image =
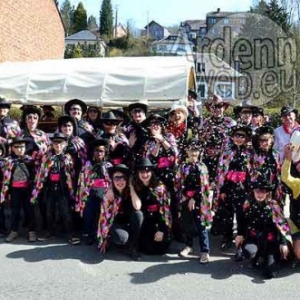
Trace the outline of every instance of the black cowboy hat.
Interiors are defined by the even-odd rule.
[[[197,95],[198,96],[196,92],[195,91],[190,89],[189,91],[188,89],[188,96],[190,96],[194,99],[197,99]]]
[[[117,164],[117,165],[110,167],[106,170],[108,170],[108,175],[109,173],[110,178],[112,178],[113,174],[118,171],[124,174],[128,177],[129,177],[130,173],[131,170],[124,164]]]
[[[17,137],[13,138],[11,142],[10,141],[9,146],[13,146],[11,145],[22,143],[29,144],[30,142],[27,138],[21,137]]]
[[[188,141],[185,144],[185,150],[198,150],[203,151],[204,149],[204,143],[202,143],[197,139],[192,139]]]
[[[117,118],[113,112],[111,111],[107,111],[109,112],[102,113],[101,118],[100,117],[101,121],[112,121],[117,123],[121,123],[122,121],[122,119]]]
[[[138,160],[135,166],[135,167],[137,170],[144,169],[148,169],[152,170],[152,169],[156,168],[157,165],[156,164],[152,164],[152,163],[149,158],[140,158],[142,159]]]
[[[148,126],[149,126],[151,121],[156,120],[161,123],[164,124],[166,121],[166,119],[160,115],[158,114],[153,113],[152,115],[151,113],[150,117],[149,115],[145,121],[145,125]]]
[[[60,132],[58,133],[53,133],[55,134],[51,137],[50,138],[51,141],[57,140],[61,140],[66,141],[69,139],[62,133]]]
[[[5,98],[1,97],[0,98],[0,108],[5,108],[10,109],[11,107],[11,103],[8,102]]]
[[[89,143],[88,146],[89,150],[93,149],[98,146],[103,146],[107,147],[109,145],[109,141],[108,139],[104,139],[98,138],[94,140]]]
[[[65,124],[70,122],[73,126],[73,133],[76,133],[77,131],[77,123],[75,118],[71,116],[67,115],[63,115],[65,116],[60,116],[58,119],[58,126],[60,130],[61,126]]]
[[[0,143],[0,151],[2,151],[2,155],[0,156],[4,157],[6,154],[6,148],[4,144],[2,143]]]
[[[259,115],[264,116],[264,112],[263,108],[258,107],[254,107],[252,110],[252,114],[255,115]]]
[[[268,180],[263,176],[258,176],[257,180],[256,181],[251,183],[251,187],[253,190],[256,189],[271,191],[273,191],[275,187],[274,184],[272,184],[270,180]]]
[[[230,136],[233,136],[236,132],[241,131],[245,133],[248,138],[251,137],[252,133],[252,129],[248,126],[237,124],[239,125],[232,126],[230,129]]]
[[[30,114],[37,114],[39,119],[40,120],[42,113],[41,109],[36,106],[28,106],[23,109],[22,119],[25,120],[26,116]]]
[[[285,106],[281,108],[281,117],[282,117],[292,112],[293,112],[297,115],[296,116],[298,115],[298,111],[297,109],[290,106]]]
[[[82,100],[78,99],[72,99],[65,103],[64,108],[65,113],[68,114],[69,114],[70,109],[72,105],[76,105],[75,104],[80,106],[82,110],[82,113],[85,114],[87,110],[87,106]]]
[[[223,98],[219,95],[217,95],[215,94],[210,102],[208,102],[204,103],[205,106],[208,111],[210,111],[211,106],[214,105],[222,104],[225,110],[230,106],[230,103],[223,100]]]
[[[128,111],[130,112],[135,109],[138,108],[144,111],[145,114],[147,114],[148,109],[148,105],[144,103],[140,102],[135,102],[137,103],[133,103],[128,106]]]
[[[256,136],[260,136],[266,134],[274,135],[274,128],[270,126],[266,125],[265,125],[263,126],[262,126],[256,129],[254,133]]]
[[[130,117],[128,116],[126,112],[124,112],[123,108],[119,108],[111,110],[117,118],[123,119],[121,120],[125,123],[128,123],[130,121]]]
[[[250,100],[243,100],[241,104],[242,105],[237,106],[233,108],[233,111],[236,117],[239,117],[240,113],[244,110],[249,111],[253,114],[256,109],[257,111],[258,107],[253,105],[252,105]]]
[[[48,105],[42,105],[41,108],[43,109],[47,109],[51,111],[55,111],[56,110],[52,107],[54,106]]]

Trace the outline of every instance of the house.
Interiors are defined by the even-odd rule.
[[[170,34],[168,30],[167,29],[156,22],[155,21],[151,21],[149,24],[144,27],[146,31],[146,36],[151,39],[158,40],[156,41],[161,40],[166,37]]]
[[[100,55],[103,56],[105,55],[106,44],[105,43],[101,38],[90,31],[88,30],[83,30],[79,32],[78,32],[66,37],[65,39],[65,43],[66,47],[69,46],[81,44],[82,46],[83,44],[90,45],[98,45],[100,49]]]
[[[127,31],[125,27],[120,23],[114,27],[114,36],[115,38],[119,38],[127,35]]]
[[[161,55],[190,55],[190,57],[193,53],[193,48],[194,44],[187,39],[180,35],[170,35],[158,41],[156,41],[151,44],[150,51],[153,53]]]
[[[180,29],[182,33],[186,34],[189,40],[196,44],[197,38],[201,37],[202,38],[204,37],[207,31],[207,27],[206,20],[187,20],[183,22],[181,22]]]
[[[223,28],[226,27],[230,27],[232,36],[237,36],[241,31],[242,30],[246,20],[246,17],[247,13],[245,12],[224,12],[220,10],[220,8],[219,7],[216,11],[210,12],[206,14],[207,34],[208,32],[210,36],[221,36],[219,35],[223,33]]]
[[[6,0],[0,2],[0,9],[1,13],[0,24],[0,62],[9,61],[29,61],[51,59],[60,59],[64,57],[64,45],[65,29],[55,0],[28,0],[24,1]]]
[[[195,56],[195,65],[197,84],[198,88],[198,92],[202,99],[208,99],[210,95],[217,94],[221,96],[228,101],[234,101],[238,96],[240,86],[239,85],[239,78],[243,75],[234,68],[228,64],[212,53],[196,53]]]

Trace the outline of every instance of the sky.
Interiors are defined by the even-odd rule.
[[[248,11],[254,0],[203,0],[112,0],[114,12],[117,5],[118,9],[118,21],[125,26],[128,20],[137,28],[142,28],[146,26],[148,22],[153,20],[166,27],[174,25],[179,25],[181,21],[195,19],[204,19],[207,12],[215,11],[219,8],[223,11]],[[71,4],[76,8],[79,2],[82,2],[87,12],[88,16],[93,15],[99,20],[99,13],[102,2],[102,0],[70,0]],[[64,2],[61,0],[60,3]]]

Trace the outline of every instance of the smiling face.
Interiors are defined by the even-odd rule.
[[[273,136],[270,134],[263,134],[258,137],[259,147],[261,150],[265,151],[269,151],[271,149],[273,142]]]
[[[54,150],[55,154],[61,154],[64,150],[66,146],[66,141],[65,141],[61,139],[54,139],[52,142],[52,146]]]
[[[71,122],[67,122],[67,123],[61,125],[60,129],[63,134],[64,134],[68,137],[72,135],[73,133],[74,128],[72,123]]]
[[[34,113],[31,113],[26,116],[25,120],[27,127],[30,131],[32,131],[36,129],[38,124],[39,118],[38,114]]]
[[[99,110],[98,110],[95,108],[89,108],[87,112],[87,115],[88,119],[93,120],[91,121],[95,121],[98,118],[99,114]]]
[[[216,104],[212,104],[210,107],[210,111],[213,116],[213,117],[217,118],[221,118],[225,115],[224,114],[225,109],[223,103],[220,103]]]
[[[266,200],[267,196],[270,193],[266,190],[262,189],[255,189],[253,190],[255,199],[259,202],[262,202]]]
[[[180,109],[177,109],[171,112],[171,120],[177,124],[180,124],[184,123],[187,117],[185,112],[184,111]]]
[[[151,135],[161,134],[162,133],[162,129],[161,122],[159,120],[155,119],[151,120],[149,124],[149,128],[151,133]]]
[[[287,114],[282,117],[282,121],[285,126],[293,128],[295,124],[296,114],[293,112],[291,112]]]
[[[247,125],[251,123],[252,116],[252,112],[251,109],[242,109],[242,112],[241,110],[240,116],[242,123]]]
[[[138,171],[138,174],[139,178],[144,185],[147,186],[150,184],[150,181],[152,177],[152,173],[151,169],[145,168],[146,169],[142,169]]]
[[[130,112],[133,119],[135,123],[139,123],[143,122],[146,118],[145,112],[140,108],[135,108]]]
[[[242,131],[238,131],[236,132],[235,132],[232,138],[233,143],[238,146],[241,146],[245,144],[247,139],[246,134],[246,133]]]
[[[77,104],[73,104],[70,108],[69,112],[70,116],[74,117],[78,120],[81,120],[82,116],[82,110],[81,106]]]
[[[119,171],[115,171],[117,172],[113,173],[112,180],[115,188],[121,193],[124,189],[125,188],[127,183],[127,179],[126,175]]]

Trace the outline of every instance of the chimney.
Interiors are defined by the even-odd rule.
[[[220,13],[220,8],[217,8],[217,13]]]

